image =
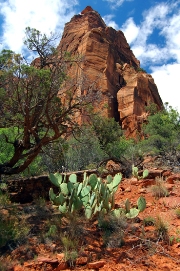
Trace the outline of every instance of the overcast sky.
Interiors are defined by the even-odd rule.
[[[124,33],[129,44],[135,55],[141,61],[141,67],[153,76],[163,102],[167,102],[180,111],[180,0],[163,1],[159,0],[68,0],[0,0],[0,49],[4,48],[8,48],[18,52],[23,52],[23,47],[24,29],[28,26],[38,29],[47,34],[51,31],[62,34],[64,24],[70,20],[73,15],[81,12],[87,5],[91,5],[93,9],[97,11],[103,18],[107,25],[111,26],[117,30],[121,29]]]

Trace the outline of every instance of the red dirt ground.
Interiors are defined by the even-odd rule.
[[[117,271],[137,270],[146,271],[171,271],[180,270],[180,218],[177,217],[176,210],[180,208],[180,174],[175,175],[171,174],[171,179],[169,176],[164,183],[169,192],[169,196],[156,199],[152,194],[152,187],[154,180],[138,180],[134,178],[130,179],[124,179],[119,186],[115,196],[115,200],[116,204],[123,207],[126,199],[130,199],[132,206],[136,206],[136,201],[140,195],[144,196],[147,202],[147,206],[144,212],[140,213],[138,217],[130,221],[124,231],[124,245],[120,247],[104,247],[101,234],[97,230],[97,221],[94,222],[90,225],[86,223],[86,229],[89,233],[84,238],[87,240],[82,240],[85,244],[80,252],[78,257],[71,267],[67,265],[63,258],[64,253],[56,253],[56,244],[52,244],[48,249],[46,244],[36,242],[36,238],[31,238],[30,242],[36,249],[37,257],[33,259],[26,257],[25,261],[21,261],[22,257],[23,246],[19,247],[1,259],[10,260],[11,266],[3,270],[22,271],[36,271],[45,270],[49,271],[72,270],[81,270]],[[152,220],[153,217],[157,222],[159,220],[167,226],[167,234],[158,236],[157,229],[154,224],[146,225],[143,223],[143,219],[147,219]]]

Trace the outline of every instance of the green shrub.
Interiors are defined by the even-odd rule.
[[[107,156],[101,146],[98,139],[92,129],[93,128],[87,127],[82,127],[81,131],[80,133],[75,135],[75,138],[71,138],[67,141],[68,145],[68,149],[64,157],[64,163],[65,168],[69,171],[74,171],[86,169],[90,164],[96,164],[105,159]]]
[[[0,248],[12,242],[23,242],[27,237],[28,232],[29,234],[29,226],[24,222],[22,220],[20,224],[19,221],[15,216],[10,216],[12,215],[5,217],[1,217],[0,224]]]
[[[169,157],[174,156],[175,156],[178,150],[178,147],[180,143],[180,116],[177,110],[174,110],[171,106],[165,105],[165,109],[156,113],[157,114],[150,115],[148,118],[148,122],[144,127],[144,132],[147,137],[144,143],[144,147],[146,147],[147,151],[151,151],[151,153],[153,152],[157,154],[159,153],[163,155],[165,155],[169,154]]]

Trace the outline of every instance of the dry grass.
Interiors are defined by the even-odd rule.
[[[151,192],[153,196],[157,199],[162,197],[166,197],[170,195],[169,194],[167,189],[164,184],[164,180],[161,178],[156,178],[156,184],[151,187]]]

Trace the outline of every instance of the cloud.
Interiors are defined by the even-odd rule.
[[[160,3],[145,11],[143,14],[142,20],[140,24],[136,24],[132,16],[122,25],[122,29],[134,54],[141,62],[141,66],[150,72],[155,80],[161,97],[163,102],[167,102],[180,112],[179,97],[178,92],[179,94],[180,76],[179,78],[180,70],[180,1],[169,1]]]
[[[164,3],[158,4],[143,13],[143,18],[142,22],[138,26],[134,21],[132,17],[131,17],[122,25],[122,29],[127,39],[128,43],[130,43],[132,49],[137,58],[140,60],[142,65],[146,65],[149,63],[153,63],[157,65],[161,63],[166,63],[169,61],[180,61],[180,42],[179,44],[180,36],[180,13],[178,8],[177,10],[177,6],[180,1],[175,4],[174,3],[170,4]],[[164,41],[164,44],[158,43],[158,39]],[[157,35],[157,36],[153,44],[153,35]],[[149,41],[152,36],[152,40],[150,43]]]
[[[115,15],[110,15],[112,14],[108,15],[105,15],[103,18],[104,22],[105,20],[106,25],[111,27],[117,30],[119,29],[119,27],[114,20],[112,20],[114,16]]]
[[[169,64],[161,66],[153,66],[151,67],[152,71],[152,75],[158,87],[159,93],[162,98],[164,103],[167,102],[176,109],[180,112],[179,97],[179,95],[177,99],[177,94],[179,93],[180,79],[179,74],[180,76],[180,64],[176,63],[172,63],[174,64]]]
[[[37,29],[47,34],[52,31],[53,32],[57,32],[61,34],[63,30],[64,25],[74,14],[74,7],[78,4],[76,0],[71,0],[67,1],[63,0],[55,0],[51,1],[47,0],[30,0],[32,1],[24,0],[9,0],[0,2],[0,12],[4,19],[2,25],[3,30],[3,34],[1,38],[1,42],[3,45],[3,47],[8,47],[8,48],[17,52],[21,52],[23,48],[23,40],[25,27],[29,26]]]
[[[131,17],[122,25],[122,29],[121,29],[125,35],[125,36],[128,41],[128,43],[132,43],[135,39],[136,40],[137,37],[140,29],[134,22],[132,17]]]
[[[114,9],[121,6],[124,2],[129,1],[127,2],[135,1],[133,0],[102,0],[108,2],[109,3],[111,8]]]

